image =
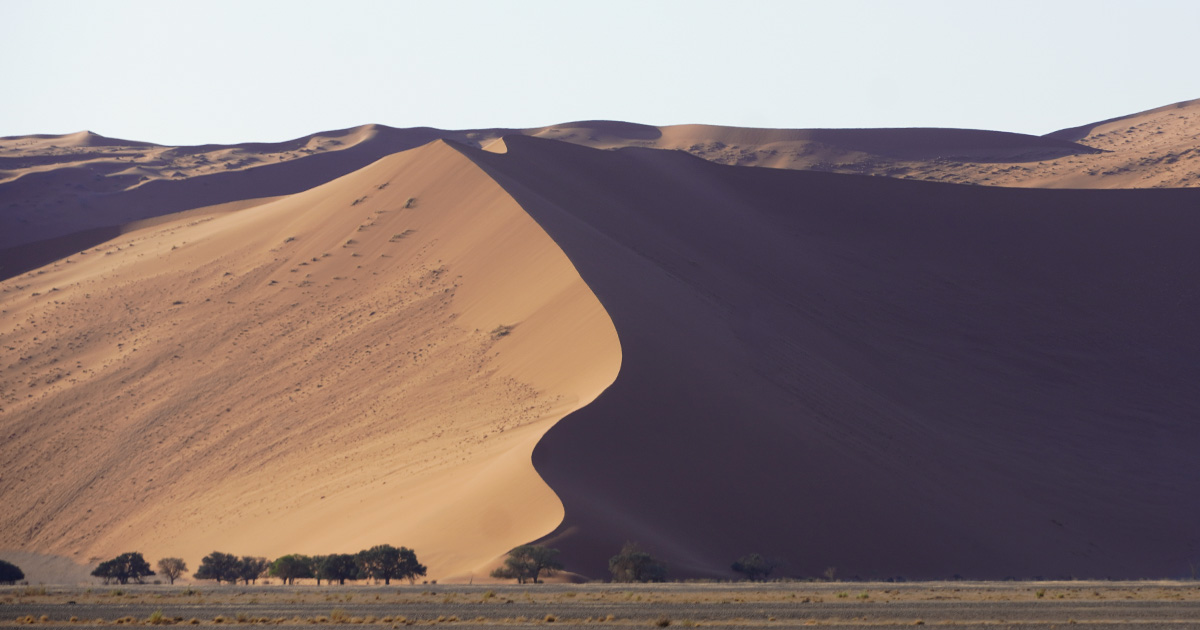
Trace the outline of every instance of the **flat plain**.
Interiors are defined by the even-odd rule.
[[[233,626],[272,625],[281,627],[358,625],[394,628],[407,625],[444,625],[459,628],[544,626],[691,627],[724,628],[791,628],[796,627],[883,628],[929,625],[958,628],[1054,628],[1075,625],[1111,627],[1162,628],[1192,627],[1200,617],[1200,586],[1195,582],[1071,582],[935,582],[907,583],[829,582],[620,584],[456,585],[425,584],[332,586],[263,584],[246,586],[144,585],[77,587],[0,586],[0,627],[27,626],[74,628],[117,625],[150,625],[153,617],[162,625]]]

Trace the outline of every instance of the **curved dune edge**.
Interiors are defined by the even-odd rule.
[[[309,191],[224,216],[184,219],[134,232],[71,258],[0,284],[0,337],[18,358],[0,367],[2,455],[7,467],[0,489],[12,507],[0,516],[0,549],[67,556],[82,564],[136,548],[148,557],[181,556],[194,568],[210,550],[256,555],[350,552],[384,542],[416,548],[434,580],[480,580],[509,548],[549,534],[563,520],[562,504],[533,468],[530,453],[542,435],[561,418],[587,404],[612,383],[621,363],[621,347],[611,320],[558,246],[501,187],[458,151],[440,141],[387,158]]]
[[[534,464],[565,504],[565,521],[549,539],[568,567],[587,575],[600,576],[624,541],[635,540],[667,563],[674,578],[733,578],[729,563],[751,551],[786,558],[788,576],[813,577],[834,566],[838,576],[885,579],[1088,577],[1145,578],[1185,575],[1200,482],[1187,474],[1200,443],[1193,418],[1200,401],[1200,331],[1194,317],[1200,298],[1178,290],[1200,259],[1191,236],[1200,225],[1197,190],[1087,191],[1009,189],[716,165],[684,154],[635,148],[605,151],[515,135],[506,139],[507,154],[464,151],[507,189],[567,252],[622,334],[623,359],[619,378],[596,401],[547,433],[534,452]]]

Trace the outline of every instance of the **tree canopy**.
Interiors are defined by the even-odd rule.
[[[741,573],[749,580],[754,581],[765,581],[774,569],[778,568],[783,562],[775,558],[768,559],[757,553],[753,553],[742,557],[737,561],[733,563],[731,568],[736,572]]]
[[[667,568],[665,564],[655,559],[648,553],[644,551],[635,543],[627,542],[619,554],[610,558],[609,567],[614,582],[662,582],[666,580]]]
[[[320,568],[319,575],[330,582],[337,581],[343,586],[347,579],[353,580],[358,579],[360,572],[354,555],[346,554],[332,554],[326,557]]]
[[[254,582],[265,574],[271,564],[267,559],[263,557],[243,556],[238,563],[238,577],[242,580],[244,584],[249,584]]]
[[[415,582],[415,577],[426,575],[426,567],[418,562],[414,551],[404,547],[397,548],[385,543],[360,552],[354,557],[362,575],[372,579],[382,579],[386,584],[390,584],[390,579],[407,579],[411,582]]]
[[[240,561],[238,557],[232,554],[215,551],[202,559],[201,564],[193,577],[197,579],[208,580],[215,580],[219,583],[223,581],[233,584],[240,578]]]
[[[515,579],[521,584],[531,581],[536,584],[540,574],[551,575],[557,570],[561,570],[563,566],[558,560],[559,550],[539,545],[523,545],[513,549],[508,553],[503,566],[492,571],[491,577],[506,579]]]
[[[308,578],[314,577],[314,573],[311,558],[296,554],[289,554],[276,559],[269,567],[269,575],[280,578],[287,584],[293,584],[295,579]]]
[[[185,561],[180,558],[169,557],[160,559],[157,563],[158,572],[167,578],[171,584],[188,570]]]
[[[113,559],[101,562],[90,575],[102,578],[105,584],[115,581],[125,585],[131,580],[140,584],[144,582],[142,578],[155,575],[155,573],[139,552],[127,552]]]
[[[23,580],[25,576],[22,570],[17,566],[4,560],[0,560],[0,584],[14,584],[18,581]]]

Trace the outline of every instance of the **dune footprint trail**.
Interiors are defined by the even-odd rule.
[[[615,379],[622,355],[612,322],[562,252],[508,194],[458,151],[439,141],[386,158],[319,187],[239,212],[181,219],[136,231],[0,285],[0,341],[7,350],[0,371],[0,458],[7,463],[1,480],[0,549],[63,555],[81,563],[136,548],[150,558],[181,555],[194,567],[211,550],[258,555],[346,552],[385,542],[417,548],[434,578],[479,577],[507,549],[550,532],[562,519],[561,503],[532,468],[529,455],[540,436],[556,421],[589,402]]]
[[[619,377],[597,400],[549,430],[534,452],[534,465],[565,504],[565,520],[550,538],[568,565],[589,576],[605,576],[607,559],[627,540],[637,541],[670,564],[675,577],[731,577],[730,562],[751,551],[786,558],[792,575],[815,576],[834,566],[838,576],[872,578],[1182,577],[1200,550],[1194,524],[1200,517],[1200,477],[1188,473],[1200,444],[1200,298],[1190,277],[1199,265],[1200,190],[1097,191],[1008,189],[716,165],[682,153],[640,149],[604,151],[520,136],[505,138],[505,155],[462,149],[506,188],[561,246],[606,308],[621,337],[623,356]]]

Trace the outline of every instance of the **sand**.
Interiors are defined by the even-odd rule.
[[[827,567],[867,579],[1089,577],[1184,575],[1195,544],[1197,478],[1183,473],[1200,442],[1193,419],[1200,406],[1200,331],[1193,321],[1200,297],[1184,287],[1200,256],[1191,237],[1200,226],[1200,190],[1057,191],[950,185],[823,173],[721,166],[684,154],[641,149],[602,151],[516,135],[506,139],[507,154],[464,150],[496,177],[563,248],[613,318],[625,352],[619,378],[595,402],[551,429],[534,452],[535,466],[564,502],[567,517],[548,541],[563,550],[564,562],[593,577],[604,577],[607,559],[629,539],[665,559],[679,577],[729,577],[729,563],[752,551],[789,559],[796,576],[818,576]]]
[[[13,247],[37,242],[37,249],[63,256],[112,237],[131,221],[241,200],[292,194],[335,179],[387,155],[417,147],[439,138],[482,148],[507,135],[528,135],[604,149],[634,147],[679,150],[722,164],[872,175],[908,179],[1014,187],[1104,188],[1188,187],[1200,185],[1200,155],[1195,148],[1200,135],[1200,99],[1040,136],[979,130],[947,129],[751,129],[703,125],[654,126],[608,121],[587,121],[524,129],[445,130],[423,127],[401,129],[372,124],[314,134],[286,142],[170,147],[104,137],[89,131],[57,136],[0,137],[0,278],[14,276],[12,260],[28,260],[28,251],[5,252]],[[54,259],[37,258],[39,266]]]
[[[9,507],[0,518],[0,547],[59,554],[84,563],[135,548],[150,557],[183,556],[194,569],[210,550],[275,557],[287,553],[353,552],[384,541],[418,549],[433,578],[477,574],[510,548],[547,533],[562,519],[561,504],[530,467],[530,451],[549,425],[594,398],[616,375],[621,352],[611,322],[561,251],[502,190],[459,153],[440,142],[391,157],[315,189],[235,213],[187,217],[134,232],[2,285],[3,422],[5,468],[0,491]]]
[[[87,134],[0,139],[0,436],[0,556],[18,554],[34,581],[77,581],[88,563],[136,548],[150,558],[182,555],[193,568],[211,550],[251,555],[350,552],[383,542],[414,547],[439,581],[482,581],[508,548],[537,539],[561,548],[572,579],[606,577],[607,558],[632,539],[667,561],[674,577],[729,578],[731,561],[751,551],[785,557],[795,577],[819,576],[828,566],[862,578],[1180,577],[1196,559],[1197,480],[1186,472],[1197,449],[1197,296],[1189,289],[1195,254],[1197,100],[1041,137],[968,130],[764,130],[590,122],[521,130],[393,129],[372,124],[279,143],[166,147]],[[1174,188],[1170,190],[1022,190],[1005,187]]]

